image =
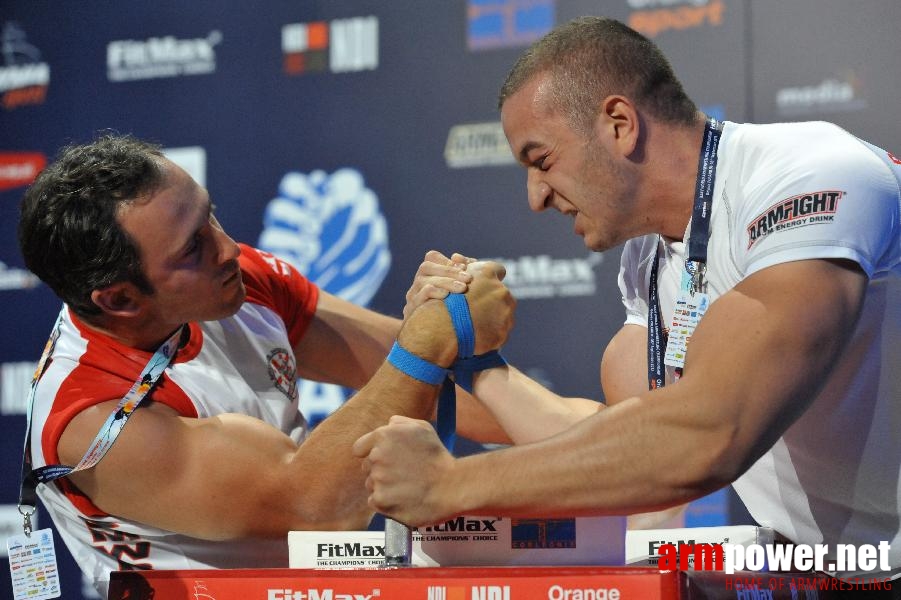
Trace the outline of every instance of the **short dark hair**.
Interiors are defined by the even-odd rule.
[[[684,91],[669,62],[657,46],[643,35],[616,20],[602,17],[582,17],[557,27],[531,46],[515,63],[500,91],[498,105],[501,109],[505,101],[539,74],[549,73],[551,89],[548,108],[565,116],[571,126],[580,131],[587,132],[597,116],[601,100],[611,94],[623,94],[656,118],[671,123],[688,125],[696,119],[697,107]]]
[[[92,291],[123,281],[133,282],[143,293],[153,293],[153,289],[143,272],[138,249],[116,219],[120,207],[152,193],[163,180],[162,153],[160,147],[127,135],[105,134],[88,144],[68,146],[62,149],[54,162],[42,171],[27,190],[21,203],[18,230],[19,245],[27,268],[41,279],[80,317],[89,318],[102,312],[91,298]]]

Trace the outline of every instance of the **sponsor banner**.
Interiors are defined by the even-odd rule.
[[[624,551],[625,517],[600,517],[515,519],[466,515],[416,530],[412,533],[412,562],[414,566],[537,565],[618,565],[623,563]],[[289,565],[293,568],[357,568],[379,566],[384,562],[384,532],[364,531],[355,532],[299,531],[289,533]]]
[[[517,300],[588,296],[594,295],[597,288],[597,280],[596,267],[603,262],[604,256],[600,253],[589,253],[586,257],[574,258],[553,258],[547,255],[523,256],[516,258],[493,258],[489,259],[503,264],[507,270],[504,282]]]
[[[474,123],[454,125],[449,131],[444,153],[448,168],[461,168],[516,164],[516,160],[511,150],[503,130],[501,122],[492,122]]]
[[[9,267],[0,260],[0,291],[9,290],[23,290],[33,288],[40,284],[40,280],[28,270],[20,268]]]
[[[777,91],[775,100],[777,112],[780,116],[795,118],[808,115],[856,111],[865,110],[869,106],[863,95],[863,84],[857,75],[852,72],[847,72],[842,75],[825,79],[816,84],[787,87],[782,88]]]
[[[36,362],[26,361],[24,362],[13,362],[0,364],[0,415],[4,416],[11,415],[24,415],[27,410],[27,399],[29,394],[31,382],[37,366]]]
[[[44,154],[36,152],[0,152],[0,192],[29,185],[33,182],[36,177],[46,165],[47,160]]]
[[[256,246],[289,263],[324,291],[365,307],[378,290],[391,267],[387,222],[375,192],[366,186],[363,174],[353,168],[341,168],[330,174],[318,169],[310,173],[290,172],[282,177],[278,187],[278,195],[268,203],[263,216],[263,228]],[[351,392],[341,386],[298,379],[302,412],[310,425],[314,426],[342,405]]]
[[[586,567],[550,568],[535,567],[528,569],[483,568],[477,569],[416,568],[408,569],[376,569],[353,571],[322,571],[298,569],[159,571],[114,572],[111,576],[109,600],[152,597],[173,600],[202,598],[220,600],[368,600],[397,598],[431,600],[665,600],[679,598],[680,573],[674,572],[661,573],[655,569]]]
[[[725,6],[724,0],[627,0],[627,4],[631,10],[627,22],[629,26],[650,38],[671,30],[679,31],[704,27],[717,27],[722,25]]]
[[[380,599],[473,600],[796,600],[801,598],[823,600],[847,599],[848,584],[821,574],[808,573],[780,574],[743,573],[734,575],[712,572],[661,572],[656,569],[636,567],[495,568],[383,568],[352,571],[327,571],[300,569],[153,571],[121,571],[112,573],[108,599],[163,598],[170,600],[372,600]],[[893,590],[895,581],[879,581],[867,585],[872,590]]]
[[[467,40],[469,51],[475,51],[511,47],[526,46],[537,40],[550,31],[555,23],[555,0],[469,0],[467,8]]]
[[[26,33],[15,22],[5,22],[0,33],[0,46],[2,46],[3,64],[0,68],[0,104],[8,111],[22,106],[44,104],[50,80],[50,66],[42,58],[40,50],[28,42]]]
[[[626,563],[632,565],[657,566],[660,555],[660,547],[667,544],[677,546],[692,546],[702,544],[719,544],[730,543],[744,545],[773,543],[775,533],[771,528],[752,526],[723,526],[719,527],[702,527],[634,530],[627,530],[625,537],[625,545]],[[694,553],[686,556],[690,568],[694,568]]]
[[[376,16],[367,16],[316,22],[287,24],[282,27],[281,40],[283,55],[283,71],[289,75],[299,75],[312,72],[323,72],[344,73],[377,69],[379,62],[379,22]]]
[[[109,81],[120,82],[210,74],[216,72],[216,48],[223,40],[222,32],[214,29],[204,37],[192,38],[177,38],[171,35],[159,37],[152,37],[145,40],[118,40],[107,43],[107,77]]]

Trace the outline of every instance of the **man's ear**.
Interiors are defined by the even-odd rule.
[[[635,106],[627,97],[619,95],[609,95],[602,102],[596,123],[597,133],[611,151],[626,157],[632,156],[638,147],[641,133],[641,123],[638,112]]]
[[[106,314],[111,316],[128,317],[136,315],[141,310],[140,293],[134,284],[127,282],[117,282],[105,288],[92,291],[91,296],[92,301]]]

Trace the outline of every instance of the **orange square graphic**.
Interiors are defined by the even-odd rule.
[[[308,29],[307,33],[308,37],[308,48],[311,50],[318,50],[325,49],[328,44],[328,22],[314,22],[308,24]]]

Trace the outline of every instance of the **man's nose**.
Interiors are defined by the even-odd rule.
[[[220,263],[224,263],[232,260],[236,260],[240,254],[240,248],[236,242],[219,226],[213,227],[214,235],[216,238]]]
[[[528,199],[530,207],[533,211],[540,212],[548,208],[552,192],[551,188],[543,179],[541,170],[534,168],[528,170],[527,189]]]

